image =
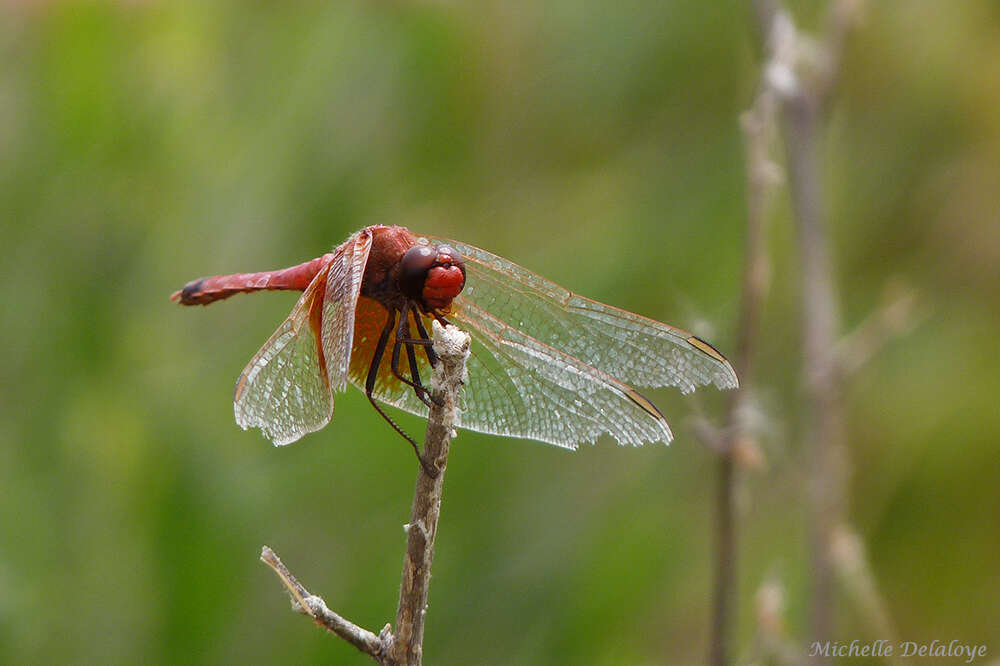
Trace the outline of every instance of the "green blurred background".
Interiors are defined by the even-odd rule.
[[[276,577],[257,559],[262,543],[272,546],[307,585],[350,619],[376,631],[393,617],[416,466],[411,452],[354,390],[341,396],[332,425],[282,450],[233,424],[231,397],[234,378],[292,307],[293,294],[261,294],[189,311],[167,301],[170,292],[199,275],[282,267],[318,256],[366,224],[395,223],[488,248],[588,296],[683,326],[733,351],[745,220],[744,156],[738,117],[754,97],[760,55],[749,12],[740,2],[573,2],[550,3],[5,3],[0,11],[0,312],[0,661],[7,663],[366,663],[367,658],[292,613]],[[962,639],[1000,654],[1000,476],[997,341],[1000,317],[1000,11],[993,0],[871,2],[847,51],[824,158],[841,301],[848,330],[879,305],[887,281],[916,288],[925,316],[915,331],[889,345],[848,386],[851,512],[900,640]],[[726,397],[709,388],[693,398],[653,391],[678,436],[673,445],[621,450],[608,440],[573,454],[533,442],[462,433],[453,446],[430,597],[425,652],[435,664],[694,663],[707,654],[711,578],[714,460],[689,427],[696,407],[718,419]],[[805,644],[809,586],[802,472],[798,273],[785,190],[778,191],[770,230],[774,280],[765,310],[758,398],[765,467],[747,472],[741,488],[738,655],[748,655],[755,638],[754,592],[767,580],[784,590],[788,634]],[[846,601],[837,616],[837,639],[879,639]],[[792,5],[802,25],[820,27],[824,2]]]

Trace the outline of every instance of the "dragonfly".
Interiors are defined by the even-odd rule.
[[[438,362],[427,331],[432,321],[455,324],[472,335],[472,344],[457,426],[477,432],[535,440],[570,449],[608,435],[624,446],[672,440],[672,432],[662,412],[636,388],[676,387],[685,394],[710,383],[723,390],[738,387],[738,379],[729,361],[711,344],[684,330],[576,294],[504,258],[463,242],[411,233],[406,227],[376,225],[361,229],[328,254],[283,270],[215,276],[193,280],[170,297],[181,305],[206,305],[242,293],[266,290],[293,290],[303,292],[289,315],[246,366],[235,385],[234,418],[243,429],[258,428],[276,445],[286,445],[326,426],[334,414],[334,394],[352,384],[363,390],[374,409],[412,445],[426,473],[435,476],[416,443],[382,408],[384,404],[424,417],[434,397],[423,382]]]

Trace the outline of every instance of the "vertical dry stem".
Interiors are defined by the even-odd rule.
[[[449,326],[447,339],[444,330],[435,320],[433,334],[440,361],[433,377],[433,395],[438,408],[432,409],[429,417],[424,455],[427,460],[439,470],[436,478],[430,478],[421,467],[418,475],[411,520],[407,527],[408,539],[404,562],[395,632],[385,663],[416,666],[421,663],[428,590],[448,455],[458,408],[457,404],[464,366],[469,352],[469,336]]]
[[[812,601],[812,639],[823,643],[830,639],[833,601],[833,569],[830,554],[834,530],[844,519],[844,488],[846,481],[846,463],[840,381],[836,350],[840,321],[834,287],[818,160],[818,141],[819,109],[814,100],[802,95],[785,103],[786,152],[789,166],[791,194],[798,230],[798,246],[802,274],[803,366],[808,414],[808,474],[811,496],[809,521],[813,592]]]
[[[831,546],[836,528],[845,520],[845,493],[847,462],[844,437],[841,380],[837,356],[837,344],[841,323],[834,282],[820,162],[820,134],[839,67],[844,40],[857,12],[857,0],[833,0],[829,22],[811,71],[802,71],[808,63],[801,36],[797,34],[793,22],[777,0],[755,0],[754,7],[763,33],[770,41],[781,28],[789,34],[787,41],[793,58],[788,67],[774,74],[780,84],[785,151],[800,263],[804,380],[807,408],[806,444],[808,460],[810,552],[813,588],[811,604],[811,642],[830,640],[833,603],[833,568]]]
[[[721,666],[730,663],[730,633],[736,598],[737,537],[735,524],[737,468],[734,454],[742,439],[748,435],[744,417],[750,406],[761,310],[768,282],[769,268],[765,239],[765,226],[769,194],[778,180],[777,169],[769,159],[770,144],[773,137],[776,101],[774,92],[764,79],[760,92],[751,109],[744,114],[742,121],[746,142],[747,180],[747,218],[740,318],[737,333],[735,363],[740,385],[730,400],[727,428],[722,444],[717,472],[716,569],[713,596],[712,635],[708,662],[714,666]]]

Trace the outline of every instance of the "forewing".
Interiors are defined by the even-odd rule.
[[[460,312],[469,304],[492,315],[543,344],[560,350],[624,382],[642,387],[677,386],[684,394],[693,391],[697,386],[711,384],[723,389],[737,387],[738,381],[730,363],[709,344],[684,330],[577,295],[542,277],[505,259],[470,245],[446,239],[432,239],[452,245],[466,259],[467,285],[455,302],[456,312]]]
[[[714,383],[721,387],[736,386],[736,377],[727,361],[708,344],[681,330],[576,295],[504,259],[465,244],[444,239],[432,239],[452,245],[466,258],[467,282],[448,317],[471,334],[474,342],[468,364],[470,380],[463,393],[458,426],[481,432],[534,439],[569,448],[595,440],[606,432],[623,444],[671,440],[670,429],[660,411],[626,382],[647,386],[677,385],[686,392],[701,384]],[[374,350],[387,315],[384,308],[363,296],[357,304],[349,379],[363,389]],[[392,376],[388,365],[395,336],[390,335],[373,393],[378,400],[422,416],[428,411],[412,390]],[[422,349],[416,351],[421,380],[428,386],[430,369]],[[405,356],[400,369],[409,374]]]
[[[462,393],[462,408],[456,425],[480,432],[533,439],[571,448],[582,442],[592,442],[607,431],[622,443],[636,445],[649,441],[669,441],[672,435],[664,418],[645,398],[627,386],[581,362],[520,333],[471,305],[453,315],[454,322],[473,336],[473,349],[467,363],[470,380]],[[388,315],[384,307],[363,296],[358,303],[350,380],[363,390],[378,338]],[[391,374],[390,359],[395,333],[389,336],[387,350],[377,373],[373,394],[377,400],[421,416],[427,415],[427,407],[417,398],[413,389]],[[419,374],[424,386],[430,386],[431,368],[423,348],[414,350]],[[408,377],[410,372],[404,350],[400,363],[400,370]]]
[[[300,298],[288,317],[245,367],[237,382],[234,397],[235,422],[244,429],[257,426],[276,445],[286,445],[325,426],[332,417],[334,404],[322,351],[318,339],[322,302],[327,283],[329,265],[320,270]]]
[[[371,233],[366,229],[354,235],[336,250],[335,255],[329,266],[322,312],[322,336],[324,355],[326,360],[329,385],[335,390],[343,390],[346,386],[350,372],[355,325],[356,310],[372,241]]]

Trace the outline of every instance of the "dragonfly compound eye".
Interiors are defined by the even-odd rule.
[[[465,281],[465,267],[460,255],[448,245],[436,246],[416,245],[408,250],[400,261],[399,284],[400,289],[406,297],[419,302],[432,309],[443,309],[449,306],[453,298],[461,292]]]
[[[449,308],[453,299],[461,292],[464,287],[466,276],[464,262],[459,254],[451,246],[442,245],[437,247],[437,253],[434,264],[429,270],[423,287],[422,296],[424,303],[432,309],[445,309]]]
[[[421,300],[425,281],[430,270],[434,265],[438,254],[436,248],[424,245],[416,245],[405,253],[400,261],[399,286],[406,297],[415,300]]]

